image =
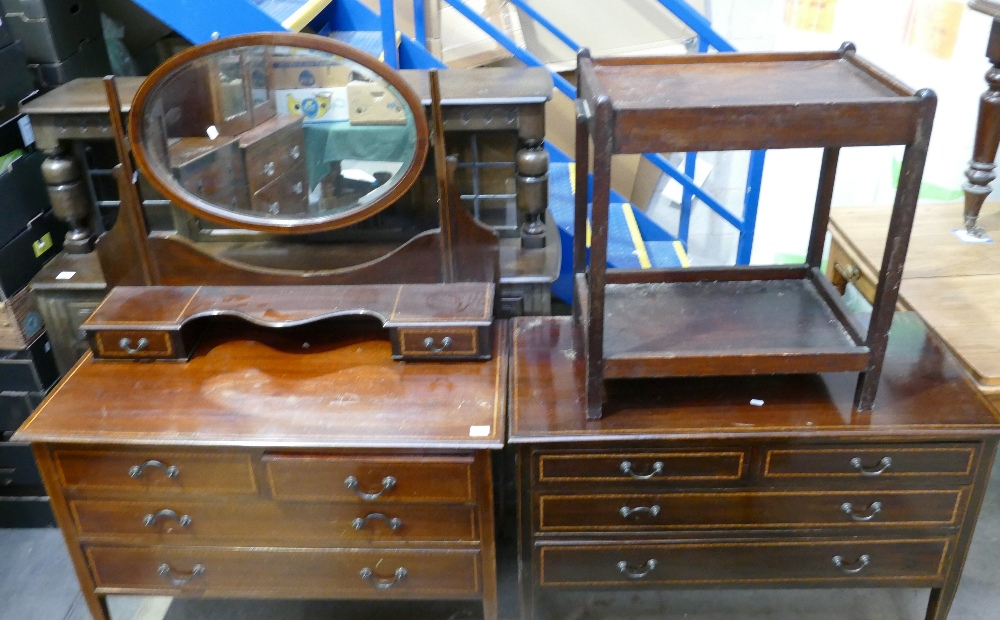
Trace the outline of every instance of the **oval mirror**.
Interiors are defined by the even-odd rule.
[[[271,233],[300,234],[340,228],[379,213],[407,191],[419,174],[427,153],[427,121],[419,98],[398,75],[373,58],[331,39],[312,35],[268,33],[231,37],[191,48],[168,60],[148,77],[136,95],[130,112],[129,139],[138,166],[158,191],[198,217],[225,225]]]

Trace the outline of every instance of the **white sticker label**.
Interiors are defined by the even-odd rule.
[[[35,140],[32,127],[28,116],[23,116],[17,120],[24,146],[29,146],[33,144]]]
[[[760,399],[751,399],[749,403],[750,405],[755,406],[762,406],[764,405],[764,401]]]
[[[969,233],[964,227],[960,229],[953,229],[953,233],[962,243],[977,244],[993,243],[993,239],[984,233],[974,234]]]
[[[55,280],[67,280],[71,279],[75,276],[76,272],[74,271],[63,271],[56,275]]]
[[[470,426],[469,435],[471,437],[486,437],[490,435],[491,427],[488,425],[474,425]]]

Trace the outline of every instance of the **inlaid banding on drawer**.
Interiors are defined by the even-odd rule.
[[[171,334],[165,331],[149,330],[108,330],[93,333],[96,354],[100,357],[111,358],[137,358],[160,357],[172,357],[174,353],[174,347]]]
[[[392,502],[472,502],[475,497],[471,457],[418,456],[404,457],[393,455],[362,457],[345,456],[265,455],[263,461],[273,497],[280,500],[359,501],[369,504]]]
[[[765,460],[764,477],[770,479],[810,478],[818,477],[889,478],[904,476],[934,476],[960,479],[970,477],[975,460],[977,447],[971,446],[937,447],[905,447],[886,446],[876,447],[817,449],[768,449]]]
[[[454,356],[458,357],[475,356],[482,354],[480,343],[480,329],[475,327],[449,327],[447,328],[398,328],[395,334],[399,342],[398,346],[400,355],[408,357],[441,356]]]
[[[85,549],[99,592],[131,590],[174,592],[188,590],[207,593],[244,594],[250,597],[274,596],[305,597],[476,597],[481,590],[479,555],[477,550],[428,550],[280,549],[185,547],[111,547],[96,546]],[[367,579],[361,575],[365,568],[371,570]],[[393,584],[380,589],[374,583]]]
[[[540,482],[605,482],[664,481],[677,482],[692,481],[719,482],[740,480],[745,474],[746,453],[742,451],[721,451],[687,452],[652,451],[646,452],[599,454],[540,454],[538,461],[538,478]]]
[[[63,485],[72,493],[92,491],[131,491],[165,493],[205,493],[254,494],[258,492],[250,455],[235,453],[183,453],[155,450],[108,452],[97,450],[89,451],[55,450],[53,456],[59,477]]]
[[[766,492],[673,493],[658,495],[544,495],[538,498],[539,532],[650,531],[690,530],[723,528],[728,529],[832,527],[862,527],[898,526],[947,527],[956,526],[965,503],[964,490],[915,491]]]
[[[797,541],[781,542],[689,543],[637,545],[633,543],[610,543],[606,545],[555,546],[543,545],[538,548],[540,586],[606,586],[627,585],[631,587],[692,584],[758,584],[765,585],[845,582],[902,583],[932,587],[944,582],[943,568],[951,547],[950,539],[868,540],[854,538],[843,541]]]
[[[274,544],[362,544],[370,542],[419,542],[474,543],[480,540],[475,506],[457,504],[398,504],[377,508],[351,503],[251,502],[204,502],[75,500],[70,502],[70,508],[81,537],[150,536],[162,543],[194,544],[203,541],[224,541],[233,544],[257,545]]]

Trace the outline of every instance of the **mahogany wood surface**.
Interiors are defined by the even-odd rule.
[[[873,411],[862,413],[853,408],[854,377],[840,373],[749,377],[610,380],[604,417],[589,421],[584,415],[585,360],[579,353],[581,333],[570,316],[513,321],[510,442],[519,444],[520,581],[523,618],[560,618],[583,612],[566,593],[587,592],[596,605],[612,596],[666,588],[931,587],[926,619],[945,620],[956,592],[996,450],[1000,417],[916,316],[904,312],[896,316]]]
[[[669,585],[695,587],[739,582],[747,586],[770,587],[874,587],[890,585],[897,587],[929,587],[944,582],[942,567],[952,544],[951,538],[942,538],[926,540],[860,541],[855,539],[794,541],[767,543],[752,541],[725,543],[691,543],[666,546],[636,545],[626,550],[610,545],[565,546],[543,545],[537,550],[542,586],[634,587],[651,587]],[[867,573],[845,574],[831,563],[832,556],[841,556],[848,569],[854,566],[858,557],[867,553],[877,558]],[[645,580],[639,581],[629,577],[617,568],[618,562],[625,561],[630,572],[640,572],[652,556],[661,559]]]
[[[809,280],[746,281],[643,284],[609,284],[606,289],[605,312],[605,377],[612,378],[675,375],[699,375],[758,374],[782,372],[860,371],[868,365],[867,347],[853,338]]]
[[[510,442],[563,442],[660,438],[679,439],[778,436],[793,437],[908,436],[1000,433],[1000,417],[973,387],[951,355],[945,351],[916,316],[898,313],[874,411],[862,415],[852,411],[853,375],[839,373],[779,376],[627,380],[611,383],[605,418],[588,421],[583,414],[584,360],[575,354],[574,330],[570,319],[561,317],[514,319],[513,330]],[[761,407],[750,401],[763,400]]]
[[[635,153],[651,151],[726,150],[820,146],[848,146],[910,143],[916,130],[920,95],[866,64],[854,60],[854,46],[847,44],[837,53],[735,54],[715,54],[701,58],[683,57],[593,60],[592,79],[583,80],[581,98],[594,100],[606,93],[615,115],[614,141],[616,153]]]
[[[691,492],[672,492],[656,495],[634,493],[615,495],[541,495],[537,497],[538,531],[545,533],[575,533],[585,535],[619,532],[654,534],[660,531],[723,528],[729,531],[805,527],[841,528],[854,534],[871,533],[872,529],[924,526],[956,527],[967,496],[962,489],[943,490],[871,491],[810,491],[701,493]],[[845,501],[863,518],[874,513],[870,507],[876,502],[887,507],[878,511],[872,521],[855,521],[844,510]]]
[[[222,287],[206,286],[144,287],[115,287],[85,323],[84,329],[120,328],[128,326],[176,329],[193,320],[213,316],[235,316],[262,326],[292,326],[335,316],[359,313],[371,314],[388,324],[397,326],[429,322],[487,325],[492,321],[493,283],[456,283],[447,285],[414,285],[272,286]]]
[[[151,525],[146,524],[147,516],[157,513],[148,500],[88,500],[71,500],[70,509],[79,528],[81,539],[89,543],[112,542],[129,536],[148,544],[177,543],[194,545],[217,544],[254,540],[263,545],[327,544],[347,546],[381,544],[396,546],[403,544],[463,541],[475,546],[479,540],[478,522],[474,506],[445,504],[405,504],[383,509],[357,503],[305,502],[265,502],[171,501],[167,504],[177,515],[190,517],[190,525],[183,525],[175,518],[161,517]],[[368,518],[361,528],[354,526],[355,520]],[[388,522],[397,518],[400,525],[393,529]],[[384,519],[371,517],[375,513],[383,515]]]
[[[588,268],[581,243],[575,246],[574,320],[585,335],[576,351],[586,358],[586,417],[597,420],[614,404],[605,381],[624,378],[858,371],[854,406],[860,413],[872,410],[895,305],[936,105],[936,95],[930,90],[913,91],[857,55],[849,42],[833,53],[716,54],[687,57],[593,59],[586,48],[578,54],[577,162],[589,159],[588,136],[593,140],[594,177],[591,206],[585,194],[578,194],[574,211],[578,222],[590,216],[593,231]],[[676,276],[669,269],[609,276],[606,265],[609,185],[613,155],[645,152],[825,147],[803,278],[812,289],[814,305],[780,299],[789,293],[781,290],[775,299],[799,308],[804,321],[766,307],[751,320],[751,312],[739,314],[745,306],[755,307],[751,284],[716,284],[727,279],[721,269],[699,270]],[[899,184],[880,269],[881,277],[866,333],[848,316],[839,299],[818,277],[840,146],[905,144]],[[796,269],[733,268],[735,280],[788,278]],[[693,353],[684,327],[704,317],[695,339],[715,330],[717,339]],[[685,294],[649,295],[648,287],[613,290],[613,285],[657,284],[692,282],[694,287],[665,287]],[[686,293],[711,287],[718,295]]]
[[[344,325],[302,333],[248,332],[242,328],[212,330],[187,363],[95,362],[89,355],[80,362],[15,435],[15,440],[37,442],[241,446],[348,447],[498,448],[503,444],[506,376],[505,323],[495,329],[491,361],[406,363],[392,360],[390,342],[380,331],[361,326],[355,334],[346,334]]]
[[[183,595],[267,598],[283,597],[326,598],[371,598],[377,591],[379,598],[478,598],[482,589],[477,550],[286,549],[245,547],[165,547],[92,546],[86,548],[86,555],[95,575],[98,593],[103,595],[127,592],[131,594]],[[378,590],[359,576],[360,568],[373,568],[373,577],[381,581],[392,581],[397,568],[407,569],[406,575],[393,588]],[[174,586],[156,571],[164,563],[168,564],[174,576],[181,579],[192,577],[192,569],[197,563],[206,566],[205,572],[193,578],[189,584]]]

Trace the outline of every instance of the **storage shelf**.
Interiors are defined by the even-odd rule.
[[[806,373],[864,370],[869,360],[869,350],[839,317],[811,278],[773,280],[715,281],[610,284],[605,288],[605,378]]]

